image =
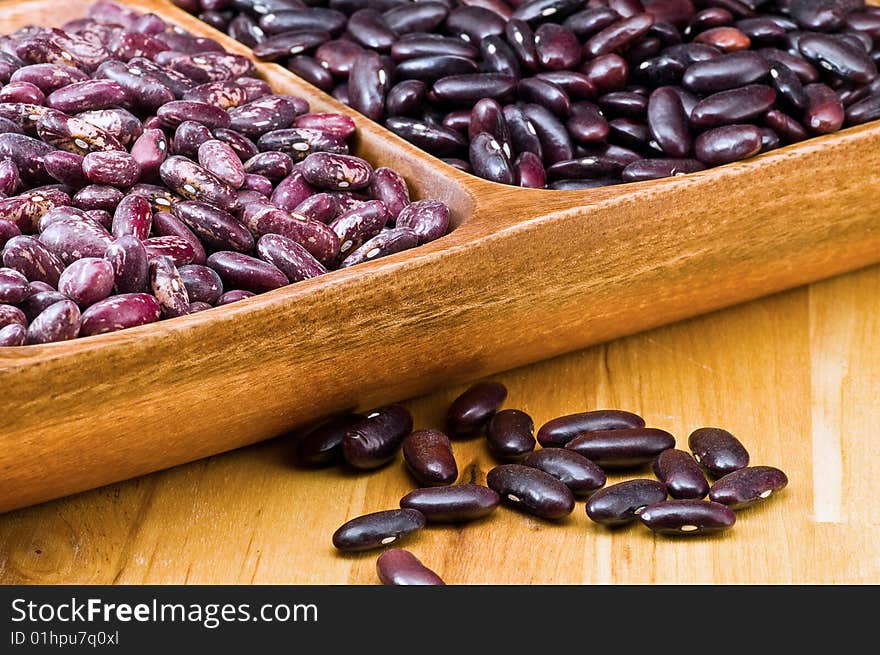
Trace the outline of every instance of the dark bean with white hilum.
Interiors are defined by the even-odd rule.
[[[351,519],[335,531],[332,537],[332,543],[339,551],[354,552],[379,548],[397,541],[423,528],[426,522],[424,515],[417,510],[407,508],[375,512]]]
[[[556,478],[541,470],[516,464],[504,464],[491,469],[487,476],[487,485],[501,496],[503,502],[526,513],[545,519],[554,520],[563,518],[572,512],[575,504],[574,497],[570,489]]]
[[[489,420],[495,415],[507,396],[507,389],[503,384],[495,382],[480,382],[468,388],[451,403],[446,415],[446,424],[449,436],[460,438],[474,436],[485,427]]]

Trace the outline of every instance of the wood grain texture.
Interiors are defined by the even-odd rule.
[[[430,527],[403,544],[451,583],[572,584],[639,583],[880,583],[880,527],[871,500],[879,494],[880,429],[880,267],[876,267],[497,375],[510,389],[506,406],[526,409],[538,424],[560,414],[602,407],[619,407],[641,412],[650,424],[673,431],[684,448],[689,431],[703,425],[726,426],[746,443],[754,462],[779,466],[789,474],[790,486],[771,502],[740,512],[734,530],[714,538],[660,538],[638,525],[611,532],[588,521],[581,501],[570,518],[558,524],[538,521],[502,507],[490,519],[458,528]],[[290,465],[291,439],[279,439],[148,476],[0,516],[0,583],[285,583],[376,584],[375,552],[342,556],[333,550],[329,538],[339,524],[361,513],[394,507],[412,485],[400,460],[374,473],[297,470]],[[465,387],[458,383],[408,403],[419,427],[440,426],[448,403]],[[480,439],[453,444],[463,478],[482,481],[494,462]]]
[[[75,342],[0,351],[0,510],[23,506],[193,460],[272,437],[309,420],[346,407],[366,407],[546,358],[872,263],[880,258],[880,124],[871,124],[775,151],[749,161],[679,178],[580,192],[519,191],[466,176],[426,155],[375,125],[355,116],[362,131],[358,151],[375,162],[395,166],[409,178],[418,197],[440,197],[452,205],[456,227],[452,234],[422,248],[278,290],[222,309]],[[30,0],[0,3],[0,32],[48,15],[55,24],[84,12],[87,1]],[[260,67],[277,91],[308,96],[316,110],[351,111],[272,64]],[[194,31],[213,34],[230,49],[247,54],[248,50],[159,0],[131,0],[130,5],[164,15]]]

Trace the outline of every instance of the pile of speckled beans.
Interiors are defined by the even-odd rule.
[[[880,9],[858,0],[441,0],[418,2],[405,0],[173,0],[177,4],[249,46],[262,59],[278,63],[430,153],[463,170],[495,182],[534,188],[581,189],[685,174],[751,157],[762,152],[880,118]]]

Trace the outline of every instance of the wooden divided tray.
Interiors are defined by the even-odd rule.
[[[705,312],[880,261],[880,126],[877,122],[776,150],[750,160],[682,177],[583,191],[523,190],[484,181],[451,168],[323,94],[277,65],[260,63],[259,70],[277,92],[306,96],[314,110],[349,113],[361,129],[357,153],[378,165],[391,165],[407,177],[415,196],[444,199],[453,209],[454,230],[447,236],[420,248],[303,282],[224,307],[121,332],[50,345],[0,349],[0,512],[164,468],[266,439],[333,412],[412,397],[449,382],[474,378]],[[88,0],[0,1],[0,34],[27,24],[59,25],[86,12]],[[130,0],[132,8],[154,12],[191,31],[214,37],[232,51],[251,56],[249,50],[164,1]]]

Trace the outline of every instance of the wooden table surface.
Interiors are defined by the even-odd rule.
[[[495,376],[509,387],[508,406],[528,411],[538,425],[557,415],[604,407],[626,408],[641,413],[651,425],[673,431],[683,448],[690,430],[705,425],[723,426],[739,436],[751,453],[753,463],[779,466],[789,474],[790,486],[772,501],[740,513],[734,530],[712,538],[662,538],[637,525],[613,532],[589,522],[580,501],[572,517],[554,525],[502,508],[486,521],[458,527],[430,527],[405,545],[450,583],[880,583],[880,523],[874,502],[880,492],[880,267],[876,267]],[[290,440],[279,439],[163,472],[0,516],[0,583],[376,583],[374,552],[348,557],[334,552],[330,535],[344,521],[362,513],[393,507],[412,485],[399,462],[372,474],[294,469],[290,466]],[[437,426],[462,385],[408,402],[418,427]],[[483,480],[493,462],[479,439],[454,445],[462,476]]]

